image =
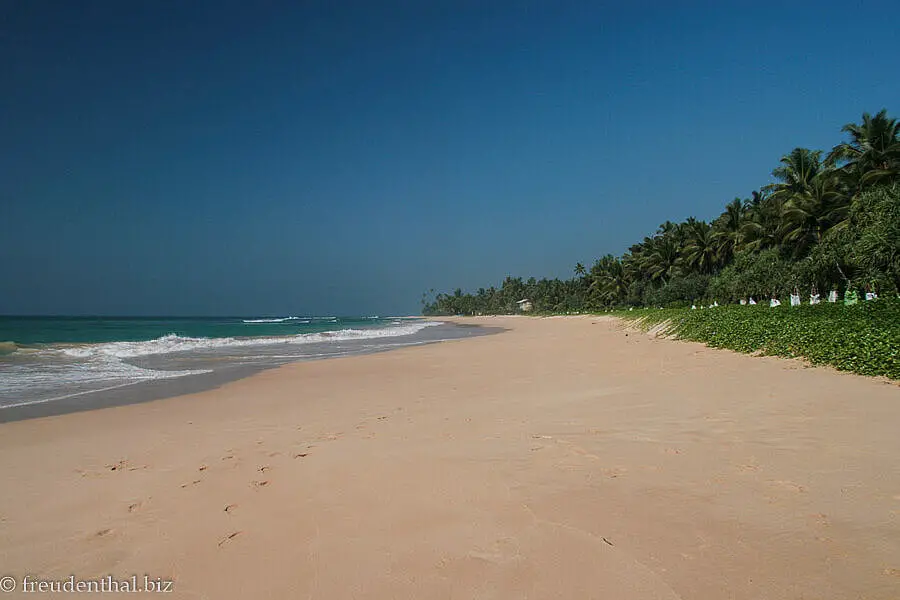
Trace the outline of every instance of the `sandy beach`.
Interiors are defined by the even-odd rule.
[[[624,600],[897,599],[900,590],[900,386],[775,358],[753,357],[626,331],[620,322],[606,317],[534,318],[463,318],[464,323],[506,327],[505,333],[368,355],[288,365],[193,395],[0,425],[0,576],[14,577],[17,590],[1,597],[23,597],[22,576],[37,580],[96,579],[170,581],[176,598],[454,599],[597,598]]]

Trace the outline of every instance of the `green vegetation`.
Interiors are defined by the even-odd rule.
[[[866,375],[881,375],[900,380],[900,298],[891,298],[849,306],[837,304],[804,305],[799,307],[725,306],[702,310],[678,309],[646,309],[616,314],[647,330],[659,324],[662,332],[680,339],[702,342],[715,347],[787,357],[802,357],[814,364],[828,364],[839,369]]]
[[[575,266],[575,277],[568,280],[507,277],[499,288],[483,288],[472,294],[460,291],[422,296],[424,314],[495,314],[516,312],[516,301],[529,298],[536,312],[593,312],[625,307],[677,307],[732,303],[751,296],[760,301],[773,295],[783,298],[796,288],[804,299],[815,286],[824,298],[830,290],[861,292],[870,287],[884,297],[900,293],[900,124],[883,110],[875,115],[863,114],[861,123],[843,126],[847,138],[823,157],[823,152],[799,147],[782,157],[772,173],[775,182],[754,191],[748,199],[733,199],[711,223],[691,217],[680,223],[664,222],[655,234],[630,247],[622,256],[604,255],[588,269],[580,263]],[[848,331],[853,323],[866,328],[880,325],[863,318],[839,318],[839,307],[802,307],[787,318],[781,310],[752,319],[759,325],[747,325],[745,334],[773,325],[772,319],[786,318],[791,323],[804,323],[805,315],[829,315],[844,324],[832,331]],[[850,311],[847,315],[877,314],[882,301]],[[826,360],[809,355],[810,360],[845,366],[836,353]],[[763,315],[762,309],[742,308],[751,312],[735,313],[730,309],[720,314]],[[858,350],[869,346],[860,341]]]

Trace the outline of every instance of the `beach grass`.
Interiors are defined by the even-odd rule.
[[[747,306],[733,305],[702,309],[642,309],[631,311],[619,311],[614,314],[646,331],[657,326],[660,332],[678,339],[703,342],[713,347],[726,348],[742,352],[805,359],[816,365],[829,365],[841,370],[866,375],[900,379],[900,298],[886,298],[849,306],[830,304],[770,307],[766,305]]]

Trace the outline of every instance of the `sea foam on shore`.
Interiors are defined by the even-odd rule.
[[[13,322],[3,334],[26,339],[48,339],[54,341],[33,343],[4,342],[0,351],[0,409],[54,401],[151,381],[184,377],[250,365],[263,368],[297,360],[323,358],[382,350],[416,341],[417,334],[440,325],[437,321],[397,319],[318,317],[280,317],[247,319],[125,319],[109,320],[69,319],[32,319],[33,323]],[[171,332],[150,338],[164,329]]]

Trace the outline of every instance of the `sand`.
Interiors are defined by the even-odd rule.
[[[583,598],[636,599],[897,599],[900,595],[900,390],[894,383],[805,366],[799,362],[747,356],[625,331],[619,322],[606,317],[480,318],[468,322],[508,327],[507,333],[365,356],[290,365],[190,396],[0,425],[0,576],[87,580],[103,576],[173,581],[171,598],[455,599]]]

